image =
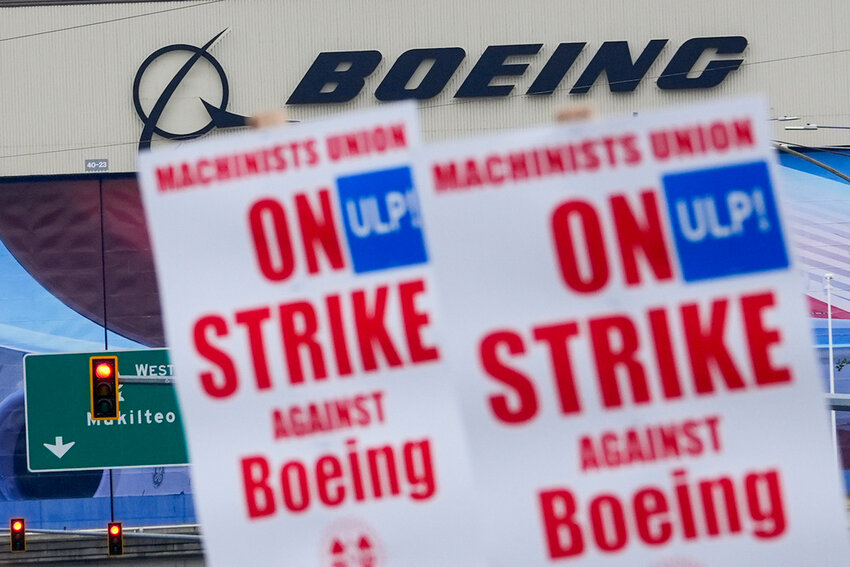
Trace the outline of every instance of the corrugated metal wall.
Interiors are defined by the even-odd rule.
[[[346,104],[289,107],[292,118],[303,120],[378,103],[372,94],[398,55],[411,48],[460,46],[468,54],[444,91],[421,104],[424,131],[432,139],[541,123],[550,120],[556,108],[572,100],[593,101],[604,113],[633,113],[654,107],[733,94],[762,93],[768,96],[774,115],[799,115],[798,124],[850,125],[850,38],[845,26],[850,19],[850,3],[840,0],[814,0],[804,3],[782,3],[765,0],[716,0],[712,2],[653,0],[628,3],[616,0],[531,0],[523,2],[504,0],[348,0],[223,0],[203,2],[146,3],[0,8],[0,176],[83,173],[85,159],[108,158],[111,172],[133,171],[142,124],[133,107],[133,79],[141,63],[158,48],[177,43],[201,46],[223,29],[230,29],[209,51],[225,69],[230,87],[229,111],[246,114],[283,105],[320,51],[377,49],[384,57],[359,97]],[[744,65],[714,89],[662,92],[654,82],[678,47],[690,37],[743,35],[749,40]],[[670,40],[633,93],[610,93],[605,79],[599,79],[587,95],[569,95],[570,89],[603,40],[627,40],[634,58],[652,38]],[[494,81],[517,84],[511,96],[487,99],[455,99],[454,93],[487,45],[543,42],[538,55],[516,59],[530,64],[523,77]],[[524,94],[559,42],[588,42],[554,95],[532,96]],[[209,66],[190,75],[167,107],[171,122],[192,105],[199,110],[198,96],[214,96],[219,82]],[[811,145],[850,143],[850,131],[832,130],[790,132],[777,122],[776,138]]]

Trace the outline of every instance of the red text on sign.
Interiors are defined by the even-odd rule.
[[[551,230],[560,274],[563,282],[569,289],[581,293],[594,293],[599,291],[611,281],[611,253],[607,246],[601,218],[597,208],[589,202],[581,200],[569,200],[556,207],[551,217]],[[608,200],[612,224],[616,234],[616,248],[621,264],[624,282],[628,287],[642,284],[641,261],[645,262],[657,281],[672,280],[673,274],[660,216],[657,195],[653,190],[646,190],[639,195],[640,204],[634,207],[625,195],[613,195]]]
[[[719,453],[721,449],[721,439],[719,428],[721,419],[719,415],[710,415],[705,417],[688,419],[678,422],[631,427],[622,431],[606,430],[599,433],[582,435],[579,439],[578,446],[579,459],[582,472],[590,472],[605,469],[612,469],[635,464],[687,457],[697,457],[708,452]]]
[[[194,322],[192,339],[196,354],[209,364],[198,376],[203,392],[213,398],[228,398],[245,387],[263,391],[283,386],[272,379],[270,356],[279,357],[286,371],[286,384],[293,386],[326,379],[333,375],[339,377],[431,362],[439,359],[438,347],[426,344],[423,334],[430,323],[430,316],[417,305],[417,301],[426,291],[424,279],[409,281],[327,295],[321,300],[304,300],[244,309],[229,315],[212,313],[201,316]],[[239,368],[234,354],[247,347],[250,353],[251,368]],[[388,321],[390,311],[395,317],[395,321]]]
[[[649,138],[654,157],[661,162],[674,157],[687,157],[715,153],[722,153],[746,147],[753,147],[756,141],[753,123],[750,119],[735,119],[727,121],[716,120],[708,124],[697,124],[685,127],[678,127],[650,132]]]
[[[374,154],[381,154],[392,150],[408,148],[408,138],[405,125],[401,124],[382,125],[372,128],[358,130],[342,134],[329,136],[326,141],[328,157],[333,161],[339,161],[346,158],[361,157]]]
[[[433,497],[437,489],[431,442],[428,438],[404,441],[398,448],[390,445],[362,448],[358,446],[357,440],[352,438],[345,441],[344,455],[322,454],[313,462],[297,459],[289,460],[274,468],[265,455],[245,456],[240,462],[248,518],[266,517],[277,513],[279,503],[290,513],[306,512],[315,505],[333,508],[346,503],[359,503],[397,497],[406,497],[414,501],[427,501]]]
[[[263,198],[251,205],[247,215],[258,268],[265,278],[273,282],[281,282],[290,278],[297,268],[296,249],[302,251],[308,274],[315,275],[321,272],[320,262],[323,257],[331,270],[343,270],[345,265],[339,234],[333,215],[330,192],[326,189],[320,189],[316,194],[317,203],[311,204],[309,194],[295,192],[290,206],[275,198]],[[298,224],[297,231],[291,226],[293,212]]]
[[[685,469],[671,470],[671,488],[649,485],[640,487],[628,496],[607,492],[590,497],[584,502],[569,488],[555,488],[539,491],[538,497],[549,557],[553,559],[580,557],[592,546],[602,553],[616,553],[632,543],[654,546],[662,546],[678,540],[693,541],[745,533],[757,539],[776,539],[785,533],[787,525],[780,475],[776,469],[746,473],[740,481],[728,475],[691,481]]]
[[[507,153],[496,153],[437,163],[432,166],[434,187],[438,193],[452,192],[491,187],[498,188],[506,184],[554,176],[574,175],[584,172],[593,172],[637,165],[642,158],[635,134],[625,134],[621,136],[610,136],[548,146],[518,149]]]
[[[494,417],[505,424],[520,424],[537,417],[539,410],[538,385],[544,383],[539,377],[533,378],[519,366],[533,348],[542,348],[548,356],[559,411],[565,415],[581,413],[583,403],[573,362],[576,348],[589,349],[578,356],[589,356],[593,362],[594,376],[590,381],[597,387],[602,408],[613,410],[627,407],[626,397],[636,404],[647,404],[657,397],[668,400],[692,396],[714,396],[720,387],[730,391],[743,391],[791,382],[790,368],[775,363],[771,357],[771,348],[782,343],[781,331],[768,325],[765,320],[776,303],[775,293],[768,291],[743,295],[737,298],[720,298],[712,300],[707,307],[696,302],[680,304],[677,308],[663,307],[648,310],[641,322],[628,314],[611,314],[534,326],[529,333],[508,329],[492,331],[483,337],[479,344],[480,363],[486,375],[507,390],[490,396],[488,401]],[[743,321],[746,340],[746,359],[738,360],[726,342],[727,321],[734,309]],[[671,328],[674,319],[681,331],[687,356],[685,360],[677,360]]]
[[[280,439],[305,436],[313,434],[358,427],[364,427],[378,423],[383,423],[385,419],[384,392],[379,390],[368,393],[318,402],[292,405],[285,408],[276,408],[272,412],[274,439]]]
[[[161,165],[156,168],[156,183],[159,192],[170,192],[239,179],[261,176],[298,170],[304,168],[316,166],[320,162],[316,147],[316,141],[311,139],[293,141],[234,154],[223,154],[203,157],[190,161]]]

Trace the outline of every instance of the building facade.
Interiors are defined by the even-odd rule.
[[[850,38],[843,26],[850,18],[850,4],[836,0],[783,4],[761,0],[717,0],[713,2],[533,0],[412,1],[211,0],[168,2],[0,2],[0,401],[0,515],[27,515],[33,528],[100,527],[115,510],[131,525],[195,522],[187,467],[36,474],[25,469],[21,355],[28,352],[63,352],[164,346],[154,268],[134,174],[137,154],[200,137],[224,135],[244,126],[247,115],[282,107],[294,123],[403,99],[417,99],[426,137],[431,141],[548,123],[563,105],[590,103],[605,115],[634,115],[660,107],[739,95],[763,96],[770,108],[777,144],[782,144],[783,177],[801,274],[801,292],[810,295],[816,348],[827,376],[823,273],[835,274],[830,305],[837,320],[850,316],[850,208],[847,181],[822,166],[850,173],[843,146],[850,143]],[[835,338],[839,390],[850,387],[840,362],[850,355],[850,335],[838,320]]]

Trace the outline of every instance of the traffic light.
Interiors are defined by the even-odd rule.
[[[109,522],[107,531],[108,541],[108,556],[116,556],[123,555],[123,528],[121,522]]]
[[[22,518],[12,518],[10,522],[10,548],[12,552],[22,552],[26,550],[26,539],[25,520]]]
[[[92,419],[117,419],[119,415],[118,368],[117,356],[98,356],[90,358],[90,363],[92,415]]]

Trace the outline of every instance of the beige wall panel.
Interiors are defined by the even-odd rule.
[[[292,106],[287,110],[294,119],[307,120],[377,103],[373,93],[398,56],[410,48],[461,46],[468,55],[440,95],[420,103],[425,133],[432,140],[548,122],[561,104],[590,101],[606,114],[639,112],[656,107],[740,94],[761,93],[768,97],[774,115],[797,115],[797,124],[850,125],[850,42],[845,25],[850,21],[850,1],[826,0],[792,3],[761,0],[644,0],[640,2],[568,0],[427,0],[221,0],[217,2],[146,3],[0,8],[0,176],[84,173],[85,159],[108,158],[111,172],[133,171],[142,124],[132,105],[132,83],[138,67],[153,51],[178,42],[200,46],[222,30],[229,30],[209,51],[225,69],[230,87],[229,111],[245,115],[283,105],[320,51],[377,49],[384,57],[359,96],[347,104]],[[714,89],[663,92],[654,83],[679,46],[690,37],[743,35],[749,40],[744,65]],[[633,93],[611,93],[603,76],[586,95],[569,95],[570,89],[603,41],[627,40],[634,58],[652,38],[670,40]],[[544,43],[538,55],[516,59],[530,64],[522,78],[497,79],[494,84],[516,84],[510,97],[458,100],[453,95],[488,44]],[[192,70],[166,107],[160,126],[192,125],[205,118],[198,97],[217,97],[218,81],[210,67],[198,64]],[[587,45],[552,96],[528,96],[524,94],[559,43],[585,41]],[[850,144],[850,130],[785,131],[786,123],[776,123],[775,138],[807,145]]]

